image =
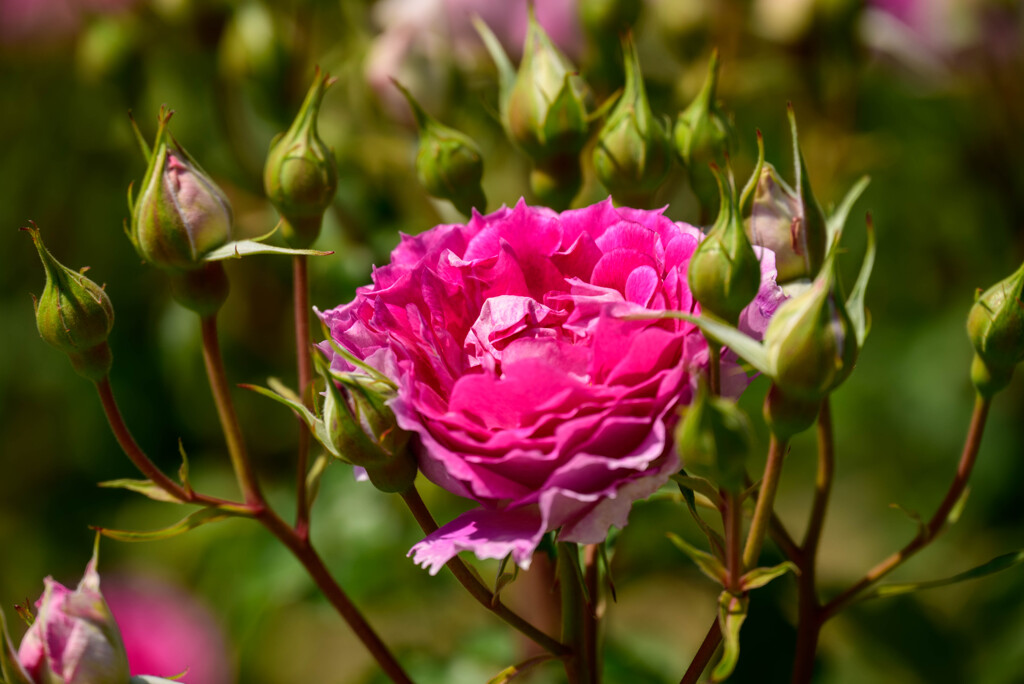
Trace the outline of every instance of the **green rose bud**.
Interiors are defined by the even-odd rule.
[[[687,108],[678,115],[673,132],[675,148],[680,159],[689,171],[691,185],[703,207],[712,206],[714,201],[714,184],[710,175],[706,170],[712,162],[724,168],[728,155],[735,145],[735,134],[731,123],[718,106],[716,95],[719,67],[718,53],[716,49],[711,55],[706,80],[700,92]]]
[[[130,206],[132,213],[131,238],[141,258],[163,270],[181,271],[199,268],[203,263],[203,256],[226,243],[231,237],[232,211],[224,194],[183,148],[175,144],[173,151],[168,145],[166,127],[172,112],[162,112],[156,140],[151,151],[146,175],[138,196]]]
[[[450,201],[463,215],[470,216],[474,207],[482,212],[486,210],[486,199],[481,186],[483,171],[482,153],[476,143],[466,135],[442,124],[424,110],[406,88],[394,80],[395,84],[407,99],[413,112],[420,136],[416,165],[418,178],[430,195]]]
[[[811,427],[817,418],[820,411],[820,400],[811,400],[793,397],[786,394],[776,385],[772,385],[765,399],[763,407],[763,414],[770,431],[777,439],[787,440]]]
[[[411,486],[416,475],[417,467],[415,460],[408,448],[410,433],[399,428],[395,416],[386,403],[395,394],[392,387],[361,373],[332,373],[327,376],[327,395],[324,407],[323,418],[332,447],[352,464],[364,468],[371,482],[379,489],[386,492],[403,492]]]
[[[711,230],[694,252],[688,267],[688,283],[695,298],[700,304],[703,311],[731,323],[736,323],[742,310],[756,297],[761,281],[760,263],[747,237],[740,220],[735,191],[730,180],[724,179],[719,168],[715,165],[712,169],[719,188],[721,203],[718,217]]]
[[[748,419],[733,401],[711,396],[706,385],[701,383],[697,395],[685,411],[683,417],[676,430],[676,445],[683,467],[692,474],[706,478],[732,492],[740,492],[744,488],[745,466],[752,445],[752,430]]]
[[[839,293],[835,270],[835,249],[821,271],[808,290],[783,303],[775,313],[764,335],[764,343],[768,358],[775,370],[773,378],[782,393],[794,399],[809,402],[817,402],[841,384],[852,371],[859,352],[858,332]]]
[[[627,37],[623,42],[625,69],[625,89],[599,135],[593,158],[598,179],[620,204],[637,207],[648,206],[670,169],[672,155],[667,130],[662,122],[655,118],[649,105],[642,77],[637,51],[632,39]]]
[[[282,216],[282,233],[288,245],[298,248],[309,247],[320,233],[323,215],[333,200],[338,184],[337,169],[333,153],[319,137],[317,123],[320,108],[325,92],[335,81],[318,68],[313,82],[291,127],[272,141],[264,170],[264,189],[270,201]]]
[[[108,374],[112,361],[107,339],[112,328],[114,317],[112,305],[103,288],[84,276],[84,270],[76,272],[59,263],[44,246],[37,227],[23,228],[30,233],[45,270],[46,282],[43,292],[35,303],[37,327],[42,339],[68,355],[76,372],[91,380],[100,380]]]
[[[1024,264],[1016,272],[991,287],[978,297],[969,314],[967,324],[968,335],[976,353],[972,369],[972,379],[982,396],[990,397],[1005,387],[1010,381],[1016,365],[1024,360],[1024,294]]]

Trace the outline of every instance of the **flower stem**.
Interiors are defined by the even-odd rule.
[[[787,440],[781,440],[772,434],[766,464],[749,532],[746,541],[743,554],[743,567],[754,567],[758,561],[766,533],[768,529],[772,514],[774,501],[781,473],[784,457],[787,447]]]
[[[721,392],[720,370],[721,352],[721,348],[717,342],[706,336],[708,344],[709,356],[709,389],[712,396],[719,396]]]
[[[583,580],[579,571],[577,544],[569,542],[557,542],[558,568],[562,610],[562,641],[571,645],[573,652],[573,656],[565,660],[565,669],[570,684],[597,684],[598,680],[595,665],[596,654],[590,652],[590,643],[587,637],[586,623],[591,619],[588,614],[593,608],[587,601]]]
[[[967,436],[954,480],[935,513],[924,528],[904,547],[875,566],[860,580],[825,604],[822,609],[822,622],[828,620],[855,600],[859,594],[877,582],[934,540],[944,527],[952,510],[962,496],[973,468],[985,428],[991,400],[977,395]]]
[[[496,599],[493,594],[465,564],[457,555],[445,564],[461,585],[482,605],[518,631],[554,655],[561,657],[570,655],[571,650],[565,645],[547,635]],[[438,529],[437,524],[414,485],[400,495],[424,533],[429,535]]]
[[[600,682],[602,672],[599,647],[600,639],[600,622],[604,609],[601,596],[600,570],[598,560],[598,544],[589,544],[584,547],[584,579],[590,603],[587,610],[584,614],[584,652],[589,659],[589,667],[593,674],[593,682]]]
[[[737,594],[740,594],[740,581],[743,571],[742,555],[740,550],[742,533],[742,501],[739,493],[729,491],[723,493],[724,502],[723,507],[723,522],[726,538],[726,552],[727,588]]]
[[[307,256],[297,254],[293,259],[293,284],[295,331],[299,390],[304,405],[312,410],[313,405],[312,388],[313,376],[310,344]],[[299,535],[308,535],[309,525],[309,504],[307,498],[306,480],[310,445],[310,432],[304,421],[299,420],[299,435],[296,472],[296,520],[295,529]]]
[[[722,636],[718,620],[716,616],[698,650],[680,681],[680,684],[696,684],[703,673],[722,640]]]
[[[230,459],[246,503],[255,507],[261,507],[265,505],[258,481],[246,451],[242,433],[230,394],[223,363],[217,331],[216,314],[208,316],[201,317],[202,343],[203,357],[222,428],[227,444]]]

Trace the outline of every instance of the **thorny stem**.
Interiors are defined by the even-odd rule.
[[[935,513],[924,528],[904,547],[875,566],[859,581],[825,604],[822,609],[821,622],[828,620],[856,599],[858,595],[888,574],[931,542],[943,529],[951,512],[961,498],[968,481],[976,459],[985,427],[991,400],[977,395],[968,433],[954,480]]]
[[[750,529],[746,541],[743,554],[743,567],[754,567],[758,561],[765,536],[771,519],[774,501],[781,473],[784,457],[787,447],[787,440],[781,440],[772,435],[763,478],[761,483]]]
[[[722,640],[722,636],[719,623],[716,616],[698,650],[680,681],[680,684],[696,684],[704,671]]]
[[[312,410],[313,404],[312,389],[313,376],[310,343],[307,256],[297,254],[293,259],[293,285],[295,332],[299,390],[304,405]],[[301,535],[308,535],[309,525],[309,504],[307,498],[306,480],[310,445],[310,432],[308,426],[300,418],[296,474],[296,519],[295,530]]]
[[[556,656],[563,657],[571,655],[571,649],[565,645],[545,634],[495,598],[493,594],[465,564],[457,555],[445,564],[461,585],[482,605],[524,635]],[[421,528],[425,534],[431,534],[439,528],[414,485],[400,495]]]

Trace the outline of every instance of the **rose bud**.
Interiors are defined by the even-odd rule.
[[[750,238],[755,244],[769,248],[777,255],[778,282],[784,283],[801,278],[813,278],[823,263],[828,233],[824,214],[811,189],[798,140],[795,115],[791,105],[788,110],[794,150],[795,189],[790,187],[776,172],[770,164],[764,164],[755,191],[749,225]]]
[[[843,298],[839,295],[835,265],[835,249],[834,249],[809,289],[782,304],[776,312],[764,334],[764,344],[770,362],[774,369],[773,379],[782,393],[797,400],[817,402],[841,384],[852,371],[859,352],[858,334]]]
[[[1024,360],[1024,276],[1024,264],[1015,273],[992,286],[978,297],[969,314],[967,324],[968,334],[976,353],[972,369],[972,380],[981,394],[989,398],[1009,384],[1016,365]]]
[[[688,407],[684,409],[682,421],[678,425],[675,433],[677,450],[683,467],[690,473],[708,479],[729,491],[736,492],[742,490],[745,484],[745,465],[750,452],[752,436],[749,420],[733,401],[711,396],[706,385],[702,382],[696,396]]]
[[[383,492],[403,492],[411,486],[416,475],[417,467],[414,457],[408,448],[410,433],[399,428],[394,413],[385,403],[396,394],[390,385],[363,374],[331,372],[327,374],[327,395],[324,407],[324,422],[332,447],[353,465],[364,468],[372,484]],[[340,382],[343,387],[339,388],[335,382]]]
[[[424,110],[406,88],[394,80],[395,85],[407,99],[412,110],[420,136],[416,165],[418,178],[431,196],[450,201],[460,212],[469,217],[474,207],[483,213],[486,207],[486,199],[481,186],[483,171],[483,160],[481,151],[472,139],[459,131],[442,124]]]
[[[730,122],[720,109],[716,100],[719,65],[718,53],[716,49],[712,53],[705,82],[700,92],[687,108],[678,115],[673,132],[675,148],[680,159],[689,171],[691,185],[702,207],[711,207],[714,200],[714,185],[711,177],[706,170],[711,162],[724,167],[726,157],[734,146],[734,132]]]
[[[315,78],[295,119],[288,131],[275,137],[271,144],[264,170],[264,185],[266,194],[283,219],[281,230],[286,242],[292,247],[305,248],[315,241],[320,232],[323,215],[333,200],[338,184],[337,168],[333,152],[319,137],[316,123],[325,91],[335,82],[325,73],[321,73],[318,67]]]
[[[30,233],[43,264],[46,275],[44,290],[35,304],[37,328],[43,339],[68,355],[76,372],[90,380],[102,380],[110,370],[112,359],[107,340],[113,324],[114,314],[110,300],[103,288],[85,276],[84,271],[76,272],[59,263],[45,247],[38,230],[34,225],[23,229]]]
[[[18,659],[32,684],[125,684],[129,679],[129,666],[118,627],[100,591],[99,577],[95,569],[96,559],[95,554],[78,586],[73,592],[51,578],[46,578],[44,595],[36,602],[37,616],[22,641],[18,653]]]
[[[197,269],[203,264],[202,256],[230,240],[233,213],[224,194],[183,148],[175,144],[173,151],[168,145],[166,127],[172,112],[162,113],[157,136],[150,155],[149,164],[141,190],[131,206],[132,214],[131,238],[141,258],[160,268],[175,271]]]
[[[593,156],[597,177],[618,203],[640,208],[648,205],[670,169],[672,155],[667,131],[663,123],[654,117],[648,102],[636,48],[632,39],[628,37],[623,42],[625,69],[625,88],[614,109],[600,132]]]
[[[734,189],[730,180],[725,180],[716,165],[712,170],[719,187],[721,202],[719,214],[713,227],[695,251],[689,264],[687,278],[691,290],[704,311],[730,323],[736,323],[742,311],[757,296],[761,279],[760,262],[743,229]]]

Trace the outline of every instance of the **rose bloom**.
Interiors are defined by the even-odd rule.
[[[614,207],[610,199],[589,207],[560,213],[523,203],[483,216],[476,213],[466,225],[441,225],[416,236],[403,236],[388,265],[374,270],[371,285],[358,289],[354,302],[320,314],[336,342],[395,381],[399,390],[390,404],[401,427],[414,433],[420,469],[429,479],[451,492],[480,504],[413,546],[414,560],[434,572],[461,550],[471,550],[481,559],[511,556],[524,569],[545,533],[559,529],[561,541],[592,543],[604,540],[611,525],[624,527],[632,503],[655,492],[680,466],[671,438],[679,407],[688,403],[709,356],[703,336],[693,324],[676,319],[628,320],[629,315],[652,310],[699,311],[685,280],[688,262],[703,234],[695,227],[668,219],[661,212]],[[762,290],[741,316],[740,328],[758,339],[784,296],[776,284],[773,253],[761,250]],[[735,396],[747,385],[747,377],[727,355],[722,374],[724,392]],[[355,370],[336,354],[331,367],[346,371]]]

